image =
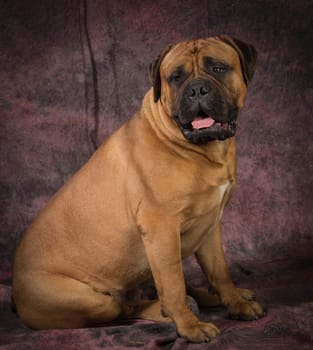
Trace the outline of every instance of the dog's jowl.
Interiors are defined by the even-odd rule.
[[[140,110],[99,148],[92,157],[54,196],[25,233],[16,251],[13,273],[13,298],[19,315],[25,324],[35,329],[68,328],[101,325],[118,318],[141,318],[163,322],[174,322],[179,335],[195,342],[208,341],[220,333],[213,324],[201,322],[192,312],[186,302],[186,292],[191,295],[202,305],[225,305],[232,317],[253,320],[263,316],[263,309],[253,298],[253,292],[235,287],[230,278],[224,255],[221,239],[220,223],[222,212],[234,189],[236,154],[235,137],[237,121],[255,68],[256,52],[253,47],[229,36],[221,36],[184,42],[167,47],[150,66],[150,78],[153,86],[144,97]],[[182,268],[182,257],[195,255],[214,294],[185,285]],[[158,292],[158,300],[141,300],[137,291],[152,279]]]

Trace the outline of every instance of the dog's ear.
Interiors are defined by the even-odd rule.
[[[227,35],[219,35],[218,38],[232,47],[236,50],[239,56],[240,60],[241,67],[246,85],[248,85],[252,78],[255,71],[256,62],[257,58],[257,51],[253,46],[231,36]]]
[[[160,68],[162,61],[166,55],[171,49],[174,45],[168,45],[157,57],[149,66],[149,77],[151,82],[153,86],[154,99],[154,103],[158,101],[161,95],[161,85]]]

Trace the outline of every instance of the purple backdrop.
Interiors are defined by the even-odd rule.
[[[304,332],[313,325],[312,302],[313,298],[312,253],[313,141],[312,103],[313,99],[312,76],[312,1],[308,0],[257,0],[249,2],[229,0],[170,1],[166,0],[128,1],[119,0],[7,1],[1,0],[0,5],[0,147],[1,151],[0,182],[0,275],[2,307],[6,310],[3,324],[21,327],[9,310],[10,271],[13,253],[20,235],[53,193],[89,158],[96,146],[102,142],[138,109],[143,96],[150,86],[147,73],[147,66],[167,44],[196,37],[203,37],[226,33],[254,44],[259,54],[257,70],[249,91],[248,99],[240,118],[238,136],[238,161],[237,188],[223,219],[225,250],[231,262],[234,276],[249,287],[249,275],[255,288],[263,288],[256,281],[260,279],[270,288],[286,286],[298,281],[292,302],[303,302],[301,287],[305,289],[307,328],[300,323],[302,345],[313,340]],[[264,302],[279,303],[278,295],[292,295],[284,287],[271,294],[265,291],[259,293]],[[186,263],[187,274],[192,278],[198,273],[192,260]],[[301,306],[298,311],[283,309],[281,315],[303,315]],[[278,338],[286,335],[288,328],[280,328]],[[131,329],[139,332],[144,325]],[[108,344],[125,346],[126,342]],[[272,273],[273,281],[265,278]],[[1,344],[11,343],[8,338]],[[293,337],[288,344],[299,339]],[[150,345],[160,347],[161,342]]]

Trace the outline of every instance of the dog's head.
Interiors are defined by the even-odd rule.
[[[154,101],[162,103],[165,110],[175,121],[187,140],[196,144],[201,144],[213,140],[224,140],[235,135],[237,116],[243,105],[247,92],[247,87],[254,73],[257,53],[254,47],[239,40],[226,35],[221,36],[184,42],[166,48],[150,66],[149,70],[154,92]]]

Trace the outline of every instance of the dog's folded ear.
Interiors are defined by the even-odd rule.
[[[149,77],[151,82],[153,86],[154,96],[154,102],[158,101],[161,95],[161,85],[160,68],[162,61],[166,55],[171,49],[174,45],[168,45],[157,57],[149,66]]]
[[[255,71],[256,62],[257,58],[257,51],[253,46],[233,37],[228,35],[219,35],[217,38],[228,44],[236,50],[238,54],[240,59],[241,67],[246,85],[248,85],[252,78]]]

